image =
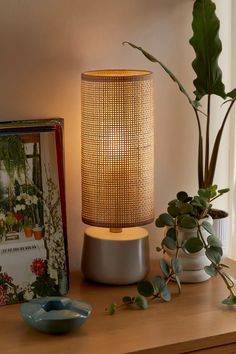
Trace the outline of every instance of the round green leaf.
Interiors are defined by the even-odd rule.
[[[146,298],[140,295],[141,296],[137,296],[134,301],[135,301],[135,304],[141,309],[147,309],[148,307],[148,303]]]
[[[175,242],[176,240],[176,229],[174,228],[169,228],[166,234],[166,236],[172,238]]]
[[[122,302],[125,304],[131,303],[132,302],[132,298],[129,296],[125,296],[122,298]]]
[[[178,258],[174,257],[171,260],[171,264],[173,271],[175,274],[176,275],[180,274],[182,271],[182,269],[183,271],[181,262]]]
[[[117,307],[117,304],[116,303],[112,303],[112,305],[111,303],[108,309],[108,314],[110,315],[114,315]]]
[[[218,247],[214,247],[212,246],[208,248],[207,247],[206,254],[207,258],[213,263],[218,265],[220,263],[222,255],[222,249]]]
[[[201,251],[203,247],[202,241],[198,238],[196,237],[194,237],[189,239],[182,244],[182,249],[187,253],[195,253]]]
[[[165,280],[160,276],[156,276],[152,279],[152,283],[154,288],[157,292],[161,292],[164,288],[166,285]]]
[[[184,202],[188,197],[188,194],[186,192],[182,191],[180,191],[177,195],[177,199]]]
[[[156,291],[160,294],[161,298],[165,301],[170,301],[171,299],[171,294],[164,280],[161,276],[157,276],[152,279],[152,281],[153,285]]]
[[[160,293],[160,295],[163,300],[167,302],[169,302],[171,299],[171,294],[167,285],[166,284],[164,288]]]
[[[212,226],[209,222],[205,221],[203,221],[201,225],[205,230],[209,232],[209,234],[215,235],[214,234],[215,232]]]
[[[162,258],[160,260],[160,267],[164,275],[167,277],[169,276],[170,271],[168,263]]]
[[[155,222],[156,227],[161,228],[166,226],[163,222],[160,217],[158,217]]]
[[[142,280],[144,281],[140,281],[137,285],[137,289],[141,296],[142,295],[146,297],[149,297],[153,295],[154,293],[154,288],[152,283],[151,282],[147,280]]]
[[[197,224],[197,220],[193,217],[189,215],[185,215],[179,219],[179,226],[182,226],[180,227],[191,229],[196,227],[198,223]]]
[[[209,237],[208,235],[207,241],[209,246],[217,247],[221,248],[222,246],[221,240],[216,236],[212,235],[210,235]]]
[[[198,191],[198,195],[201,197],[205,198],[209,200],[211,197],[211,191],[207,189],[199,189]]]
[[[176,241],[171,238],[166,236],[163,240],[162,243],[163,245],[172,250],[175,250],[176,248]]]
[[[224,304],[231,305],[235,305],[236,303],[236,296],[230,295],[230,296],[226,298],[226,299],[221,302]]]
[[[193,206],[191,204],[185,203],[184,203],[180,209],[180,214],[188,214],[192,212],[193,210]]]
[[[160,215],[159,218],[164,225],[167,226],[172,226],[174,225],[174,221],[172,216],[167,213],[164,213]]]
[[[170,205],[167,209],[168,213],[173,217],[175,218],[175,217],[179,215],[180,211],[180,210],[177,206],[172,204],[173,205]]]
[[[216,276],[217,274],[217,272],[214,266],[215,265],[211,265],[209,266],[205,266],[204,269],[207,274],[212,277]]]

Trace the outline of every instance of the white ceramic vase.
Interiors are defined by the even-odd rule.
[[[210,264],[210,262],[205,254],[205,250],[203,249],[200,251],[195,253],[189,254],[186,253],[180,249],[178,255],[179,260],[180,260],[182,265],[183,271],[179,276],[181,282],[186,283],[196,283],[205,281],[211,277],[205,272],[204,267]],[[179,227],[178,230],[178,239],[180,244],[182,241],[187,240],[191,238],[196,237],[197,232],[197,228],[191,229],[187,229]],[[164,259],[170,264],[172,256],[175,256],[175,250],[171,250],[165,247]],[[201,226],[201,233],[205,241],[210,234]],[[204,219],[200,220],[200,223],[207,220],[211,225],[213,222],[212,217],[208,216]]]

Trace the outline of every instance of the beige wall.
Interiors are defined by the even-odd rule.
[[[187,41],[191,35],[191,18],[192,0],[66,0],[1,0],[0,7],[0,120],[39,118],[60,116],[65,118],[65,131],[66,185],[69,247],[71,268],[79,268],[84,225],[80,221],[81,204],[80,199],[80,75],[83,70],[106,68],[141,68],[150,69],[155,72],[155,96],[156,132],[155,136],[156,186],[156,214],[160,213],[168,201],[179,189],[185,189],[191,193],[197,188],[196,157],[196,122],[185,98],[177,91],[176,87],[157,66],[149,63],[136,51],[121,45],[122,41],[128,40],[140,45],[149,50],[173,70],[187,88],[191,91],[193,74],[190,63],[193,57],[193,52]],[[150,226],[152,256],[158,240],[157,231],[154,226]]]

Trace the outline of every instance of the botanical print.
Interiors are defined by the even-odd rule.
[[[23,133],[12,134],[0,134],[0,305],[10,304],[27,300],[40,296],[64,295],[67,291],[66,252],[62,213],[61,196],[58,168],[58,152],[55,137],[55,132],[51,131],[31,133],[27,131]]]

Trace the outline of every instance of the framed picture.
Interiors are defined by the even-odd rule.
[[[68,288],[68,265],[66,227],[66,214],[63,164],[63,119],[42,119],[22,121],[0,122],[0,306],[29,300],[35,297],[61,295],[66,295]]]

